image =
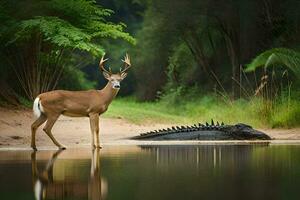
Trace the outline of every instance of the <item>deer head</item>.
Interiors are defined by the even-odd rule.
[[[125,64],[124,69],[120,68],[120,71],[117,73],[112,73],[111,67],[110,69],[109,67],[109,71],[105,69],[104,64],[104,62],[108,60],[109,59],[104,59],[104,54],[102,57],[99,64],[100,70],[101,70],[104,77],[111,83],[113,88],[115,89],[119,89],[120,87],[120,83],[127,75],[127,71],[131,66],[130,59],[128,55],[127,53],[122,61]]]

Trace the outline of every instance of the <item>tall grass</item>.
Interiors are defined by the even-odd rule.
[[[279,100],[275,102],[268,101],[259,97],[254,97],[249,100],[240,99],[233,101],[225,101],[213,95],[209,95],[199,98],[192,98],[178,101],[175,103],[164,98],[157,102],[138,102],[131,98],[119,98],[114,101],[105,115],[107,117],[122,118],[137,124],[146,123],[163,123],[186,124],[190,124],[209,121],[213,119],[216,121],[222,121],[229,124],[240,123],[244,123],[249,124],[255,127],[263,128],[278,127],[294,127],[300,125],[300,103],[295,100]]]

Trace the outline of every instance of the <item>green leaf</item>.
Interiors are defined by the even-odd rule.
[[[252,62],[247,65],[245,70],[246,72],[250,72],[255,70],[260,67],[264,67],[267,68],[267,67],[276,65],[279,66],[284,66],[288,68],[300,79],[300,53],[294,50],[283,48],[276,48],[265,51],[257,56],[257,57],[252,60]]]

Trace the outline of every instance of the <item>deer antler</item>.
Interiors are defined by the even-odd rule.
[[[99,63],[99,66],[101,70],[109,74],[112,74],[111,69],[110,67],[108,72],[104,67],[104,62],[108,60],[108,58],[106,59],[104,59],[105,54],[104,54],[101,59]]]
[[[127,71],[131,66],[129,55],[126,53],[125,58],[124,56],[124,60],[122,60],[125,64],[125,68],[122,70],[120,67],[120,72],[121,74]]]

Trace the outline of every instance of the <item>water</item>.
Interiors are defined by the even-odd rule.
[[[40,151],[35,154],[30,151],[0,151],[0,199],[83,199],[132,200],[161,200],[170,199],[174,200],[203,199],[273,199],[300,199],[300,146],[234,145],[226,145],[222,146],[179,146],[107,147],[102,150],[93,152],[89,149],[67,150],[62,152],[48,151]]]

